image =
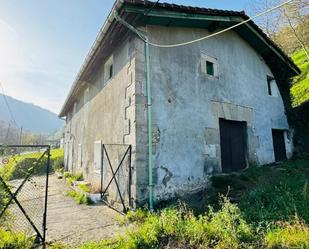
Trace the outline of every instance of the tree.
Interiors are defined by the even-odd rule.
[[[308,0],[295,0],[270,13],[264,15],[256,21],[259,25],[269,37],[275,41],[284,51],[290,55],[294,53],[297,50],[302,49],[305,53],[309,61],[308,51],[309,30],[309,17]],[[271,8],[271,7],[276,6],[283,2],[282,0],[256,0],[251,4],[252,15],[265,11]]]

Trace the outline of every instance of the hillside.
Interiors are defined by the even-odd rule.
[[[54,132],[60,128],[65,123],[61,120],[60,120],[56,114],[49,111],[40,107],[34,105],[30,103],[26,103],[8,96],[5,96],[8,102],[18,126],[23,126],[24,130],[33,132],[34,133],[50,133]],[[11,117],[2,94],[0,94],[0,120],[8,122],[11,120]]]
[[[309,62],[306,57],[305,53],[301,50],[299,50],[299,51],[293,54],[292,58],[297,65],[301,70],[301,74],[293,79],[293,85],[291,88],[292,105],[295,107],[300,105],[308,101],[309,101]]]

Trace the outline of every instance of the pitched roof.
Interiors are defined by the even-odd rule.
[[[104,50],[103,43],[116,43],[115,34],[113,37],[112,33],[122,33],[129,32],[126,28],[115,20],[114,11],[117,11],[133,24],[147,24],[177,26],[194,26],[204,23],[201,26],[205,28],[205,21],[210,25],[217,22],[223,27],[227,27],[240,22],[249,18],[244,11],[235,11],[204,8],[165,3],[156,3],[145,0],[116,0],[112,9],[108,17],[100,31],[76,78],[59,115],[61,117],[65,116],[72,105],[77,93],[82,85],[84,80],[91,74],[90,68],[94,65],[96,61],[102,61],[108,50]],[[240,26],[234,29],[257,50],[263,49],[262,56],[266,62],[271,60],[274,65],[273,70],[280,70],[283,64],[288,70],[290,76],[297,75],[300,71],[291,59],[252,21],[250,21],[245,25]],[[214,17],[222,17],[221,21]],[[277,63],[279,57],[281,62]],[[267,45],[268,50],[264,49]],[[174,23],[170,20],[176,20]]]

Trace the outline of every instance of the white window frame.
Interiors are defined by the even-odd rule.
[[[201,70],[202,74],[203,74],[210,78],[218,79],[219,77],[219,71],[218,60],[215,58],[205,54],[206,53],[202,53],[201,56]],[[214,75],[211,75],[207,74],[206,66],[207,62],[207,61],[213,64],[214,70]]]

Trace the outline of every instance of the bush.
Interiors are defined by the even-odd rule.
[[[33,238],[28,238],[25,234],[21,233],[16,233],[2,229],[0,227],[0,248],[3,249],[28,249],[32,248],[34,240]]]

